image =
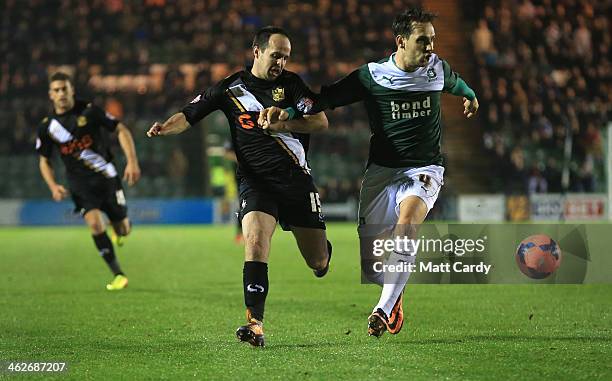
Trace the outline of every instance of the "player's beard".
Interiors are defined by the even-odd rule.
[[[429,61],[430,58],[432,53],[430,52],[426,52],[425,54],[424,52],[420,62],[421,64],[421,66],[426,66]]]
[[[270,78],[274,79],[278,77],[279,77],[282,72],[282,69],[279,67],[271,67],[268,72]]]

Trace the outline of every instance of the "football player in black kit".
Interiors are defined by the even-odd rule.
[[[245,246],[245,260],[243,274],[243,284],[247,318],[247,324],[239,328],[236,333],[238,338],[255,346],[264,346],[264,338],[262,325],[265,301],[268,290],[268,259],[271,239],[278,221],[284,230],[291,230],[303,257],[318,278],[327,273],[331,256],[331,244],[327,241],[318,192],[311,177],[306,155],[308,150],[309,134],[327,129],[328,123],[324,113],[309,115],[291,121],[278,128],[279,132],[269,133],[257,126],[258,113],[266,107],[312,104],[312,93],[297,74],[284,70],[291,51],[291,45],[287,34],[282,28],[266,27],[256,33],[253,43],[254,62],[252,68],[235,73],[197,96],[180,112],[172,116],[165,123],[154,123],[147,133],[150,137],[181,133],[215,110],[222,110],[229,121],[233,145],[238,163],[240,208]]]
[[[140,178],[140,170],[131,134],[126,126],[100,108],[91,103],[75,99],[74,90],[70,77],[66,73],[58,72],[51,76],[49,82],[49,96],[53,106],[53,112],[42,121],[38,128],[36,144],[36,149],[40,156],[39,166],[42,175],[50,190],[55,201],[59,201],[68,195],[68,189],[56,182],[50,159],[55,146],[59,152],[66,168],[69,191],[77,210],[81,213],[90,229],[95,244],[100,254],[115,276],[106,287],[109,292],[126,288],[129,281],[120,267],[114,252],[113,244],[106,232],[104,213],[108,216],[116,236],[120,238],[129,234],[131,226],[127,216],[126,202],[120,179],[113,163],[110,148],[110,134],[116,131],[121,148],[128,159],[123,178],[131,186]]]

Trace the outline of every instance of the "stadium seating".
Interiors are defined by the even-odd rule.
[[[602,134],[612,111],[610,99],[610,29],[606,16],[609,6],[605,2],[585,1],[580,2],[560,0],[556,2],[529,0],[513,3],[486,0],[475,2],[475,12],[469,15],[475,25],[472,42],[478,73],[484,130],[483,141],[497,167],[503,171],[494,183],[492,191],[504,191],[508,193],[557,192],[565,191],[584,192],[605,191],[604,161]],[[560,173],[566,165],[570,174],[568,184],[562,184]],[[563,152],[567,143],[571,145],[570,155],[566,157]],[[523,156],[524,163],[519,166],[513,157]],[[540,182],[540,187],[532,186]]]
[[[4,59],[0,72],[0,127],[4,138],[0,145],[0,157],[22,163],[0,171],[18,171],[25,176],[38,176],[36,163],[32,161],[36,126],[49,109],[45,83],[49,72],[62,67],[74,75],[78,95],[115,111],[134,133],[143,172],[143,182],[129,191],[130,196],[200,196],[209,191],[206,171],[194,167],[205,162],[206,145],[222,147],[229,134],[223,115],[212,116],[203,123],[207,139],[191,131],[187,135],[159,142],[147,141],[144,132],[152,121],[167,117],[201,90],[250,62],[250,39],[256,28],[273,23],[285,27],[292,36],[293,50],[289,69],[299,72],[314,89],[334,81],[365,62],[385,56],[394,49],[389,23],[405,4],[395,1],[380,7],[376,1],[322,1],[284,2],[273,0],[244,8],[240,1],[207,2],[125,1],[101,2],[79,2],[78,6],[55,7],[54,3],[10,1],[1,6],[6,21],[0,51]],[[608,119],[610,111],[609,90],[609,27],[599,2],[556,1],[554,10],[550,1],[526,0],[517,5],[491,0],[477,0],[463,15],[474,27],[474,76],[481,79],[476,85],[482,107],[479,120],[484,126],[483,142],[495,164],[492,168],[505,170],[503,177],[493,172],[490,191],[527,192],[530,178],[543,173],[549,191],[561,190],[559,171],[563,166],[564,133],[570,127],[573,138],[570,184],[575,191],[601,191],[603,184],[601,121]],[[361,174],[367,155],[368,128],[362,107],[347,107],[329,113],[330,133],[314,137],[310,154],[312,170],[321,189],[347,181],[351,184],[348,194],[357,195],[358,182],[353,180]],[[47,189],[26,189],[27,180],[13,186],[2,182],[0,197],[48,196]],[[514,146],[521,146],[524,168],[515,168],[510,155]],[[555,16],[561,6],[569,16],[566,21]],[[177,160],[181,163],[178,172],[171,164]],[[524,176],[518,183],[509,179]],[[180,156],[175,160],[168,160],[169,155]],[[285,12],[274,12],[280,6]]]

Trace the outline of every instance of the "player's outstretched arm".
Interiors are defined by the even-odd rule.
[[[188,123],[185,116],[182,112],[178,112],[172,116],[162,124],[156,121],[152,126],[147,132],[147,137],[154,137],[158,136],[173,135],[181,133],[190,127],[189,121]]]
[[[452,70],[448,62],[443,60],[442,62],[444,74],[444,86],[443,91],[463,98],[464,114],[469,119],[477,113],[479,105],[476,95],[473,89],[471,89],[458,73]]]
[[[43,178],[47,184],[52,194],[53,201],[60,201],[68,195],[67,190],[61,185],[56,183],[54,172],[53,168],[50,161],[47,157],[41,155],[39,161],[39,166],[41,174]]]
[[[137,157],[133,138],[130,131],[123,123],[119,123],[117,127],[118,135],[118,139],[127,161],[124,173],[123,180],[128,182],[129,187],[133,185],[139,180],[141,173]]]
[[[299,119],[299,115],[303,115],[306,120],[306,116],[322,114],[324,110],[343,106],[362,101],[368,93],[365,83],[363,72],[368,70],[366,64],[340,80],[330,85],[322,87],[320,94],[315,94],[310,106],[299,110],[294,107],[283,109],[276,107],[271,107],[261,111],[258,120],[258,124],[263,128],[269,128],[266,124],[270,124],[277,120],[279,121]],[[316,120],[322,123],[324,116],[327,123],[327,118],[323,115]],[[295,128],[301,128],[296,126]],[[326,129],[326,127],[320,129]]]
[[[274,106],[261,111],[258,120],[258,124],[265,130],[280,132],[311,133],[321,132],[328,128],[328,121],[324,112],[320,112],[312,115],[304,115],[303,118],[288,120],[290,115],[288,111]]]

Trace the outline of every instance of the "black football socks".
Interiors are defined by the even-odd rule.
[[[243,281],[245,305],[250,311],[252,317],[260,321],[263,321],[266,296],[268,292],[268,267],[267,263],[251,261],[244,262],[243,277]]]
[[[93,239],[98,250],[100,254],[111,270],[114,275],[123,275],[123,272],[122,272],[115,255],[113,245],[111,241],[106,232],[96,235],[92,235]]]

